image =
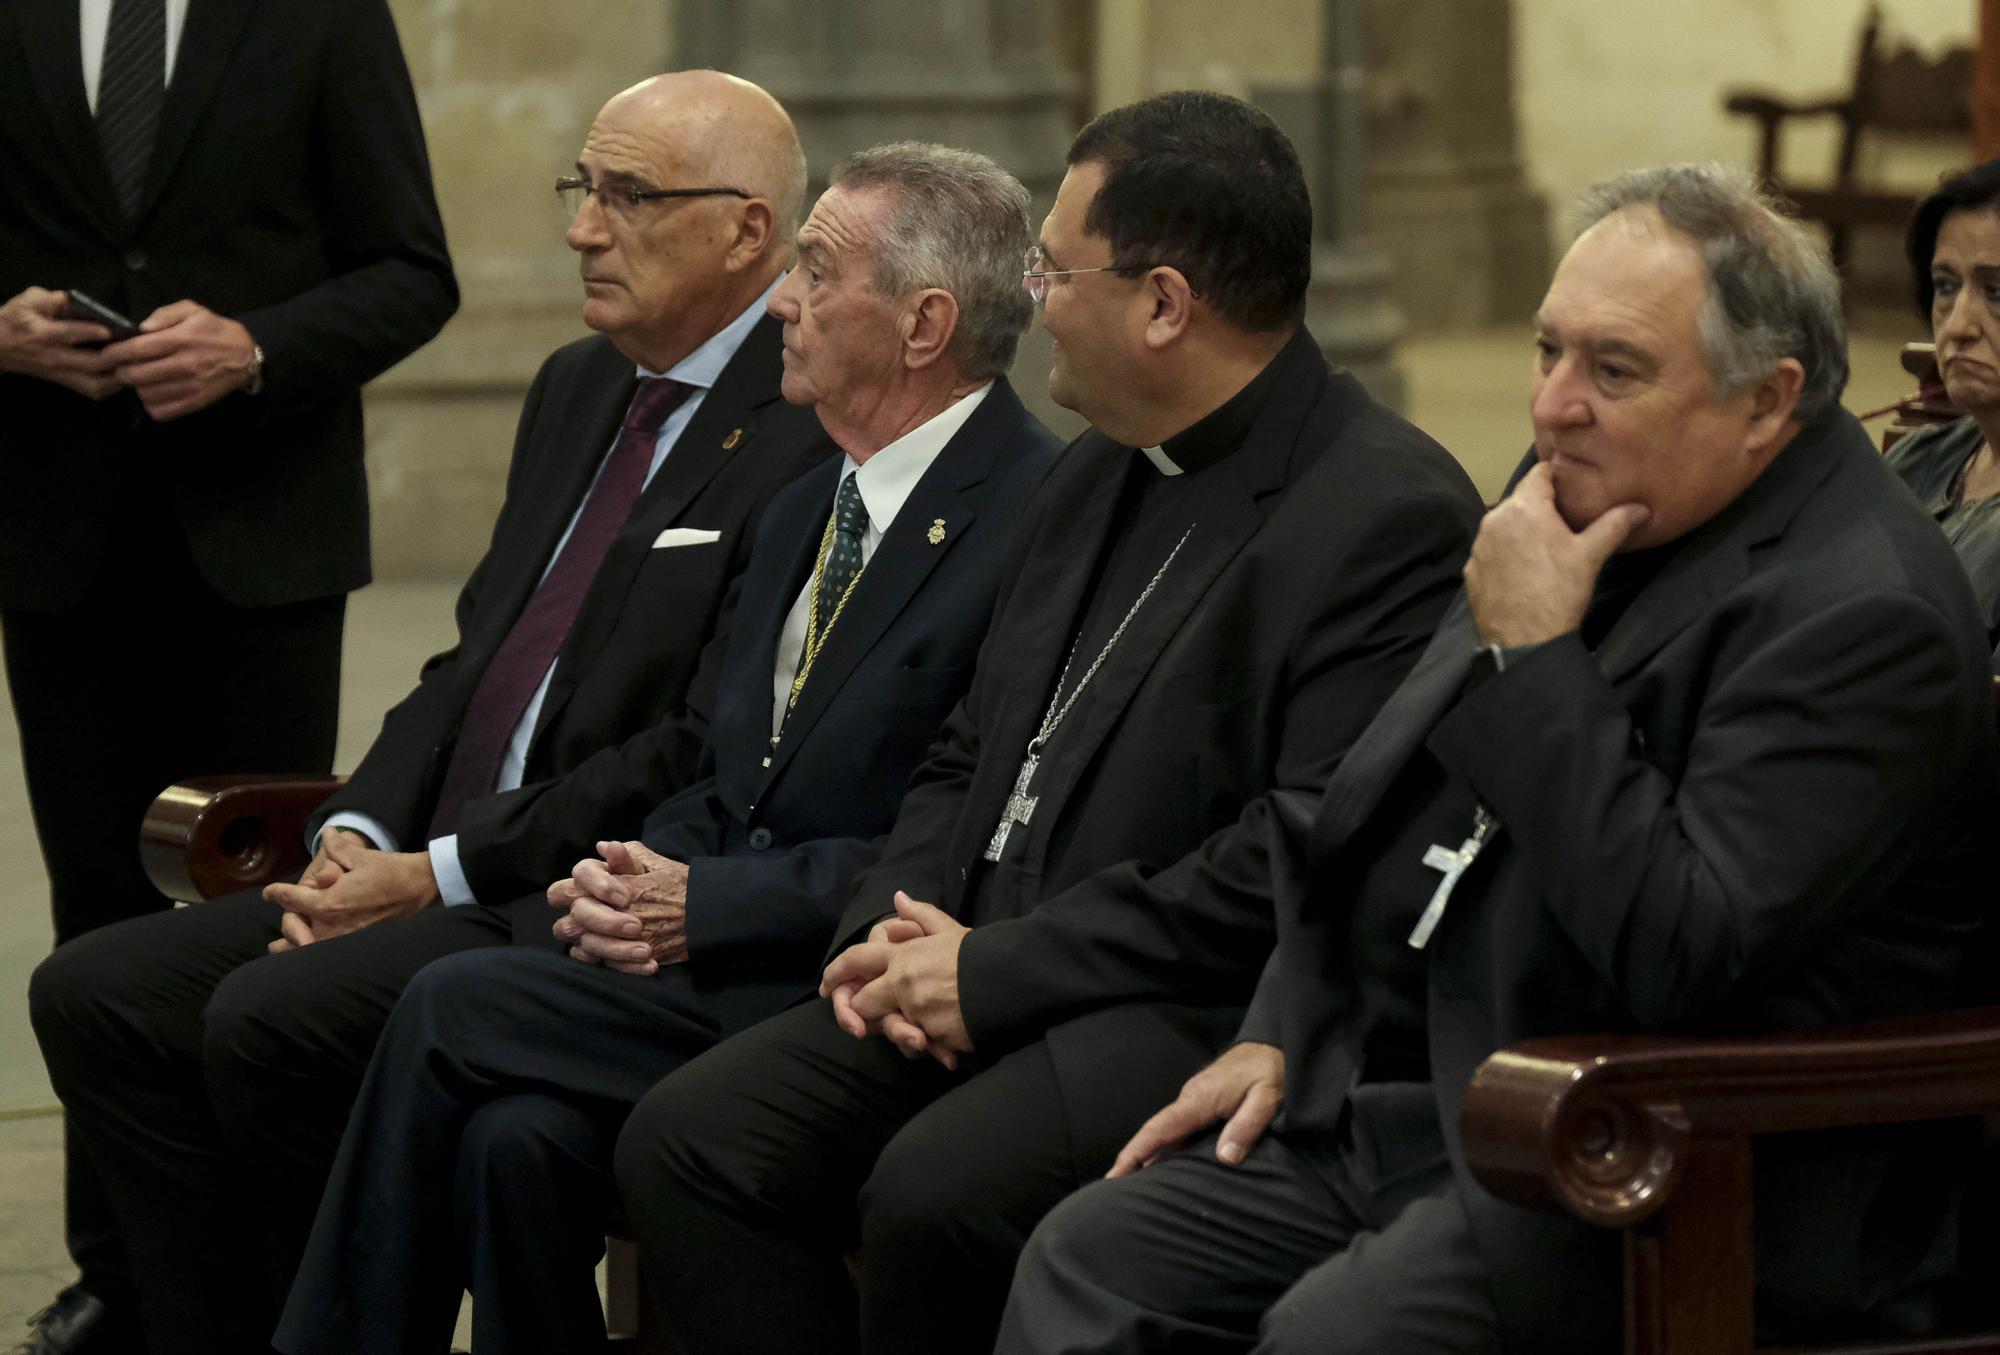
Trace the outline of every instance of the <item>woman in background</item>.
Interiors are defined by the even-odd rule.
[[[1966,415],[1951,423],[1924,429],[1898,442],[1886,458],[1939,523],[1967,571],[1986,618],[1990,640],[2000,645],[2000,452],[2000,269],[2000,159],[1948,178],[1915,210],[1906,239],[1918,310],[1932,325],[1939,370],[1952,403]]]

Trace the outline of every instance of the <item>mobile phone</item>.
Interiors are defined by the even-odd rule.
[[[131,338],[139,333],[138,326],[128,318],[79,290],[68,289],[66,302],[58,313],[59,318],[100,324],[111,330],[113,342]]]

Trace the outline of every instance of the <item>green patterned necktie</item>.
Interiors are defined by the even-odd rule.
[[[817,605],[818,624],[822,631],[828,628],[848,588],[862,567],[862,541],[868,522],[868,515],[857,486],[855,473],[850,471],[841,483],[836,497],[833,537],[822,574]]]

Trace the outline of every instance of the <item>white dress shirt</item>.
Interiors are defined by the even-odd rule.
[[[769,296],[783,276],[728,324],[664,373],[637,368],[639,377],[667,377],[694,388],[659,428],[645,483],[650,483],[727,364],[764,314]],[[493,789],[495,793],[518,788],[523,782],[528,751],[559,657],[549,668],[510,735]],[[431,862],[443,903],[454,906],[476,902],[458,858],[456,833],[429,842]],[[325,827],[350,827],[365,834],[384,850],[400,850],[399,843],[383,824],[365,813],[345,809],[326,818]],[[545,566],[544,576],[561,552],[589,495],[586,491]],[[616,435],[599,463],[599,475],[616,444]]]
[[[87,99],[92,112],[96,111],[104,52],[113,0],[80,0],[80,10],[82,73]],[[163,75],[163,86],[171,82],[178,47],[185,23],[189,0],[165,0],[165,61]]]
[[[863,569],[880,540],[931,463],[985,399],[993,383],[988,382],[883,448],[858,467],[850,456],[843,459],[840,481],[852,471],[868,518],[861,545]],[[772,733],[775,738],[783,727],[791,690],[804,650],[812,579],[809,575],[787,616],[777,645],[773,679]]]

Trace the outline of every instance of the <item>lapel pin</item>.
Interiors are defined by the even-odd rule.
[[[721,443],[722,450],[732,450],[740,443],[743,431],[741,426],[732,430]]]
[[[927,539],[931,545],[936,546],[941,544],[945,540],[946,532],[944,519],[940,518],[934,520],[927,533]]]

